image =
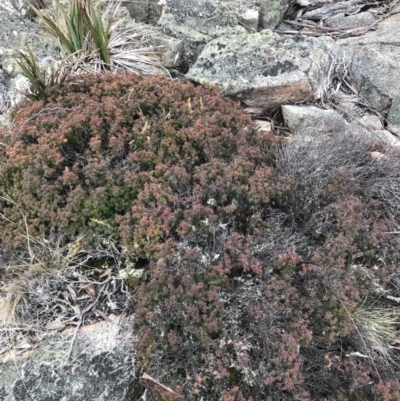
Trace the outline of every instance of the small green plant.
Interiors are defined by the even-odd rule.
[[[148,32],[134,25],[123,24],[124,20],[117,17],[121,1],[111,1],[104,13],[101,9],[101,2],[92,0],[70,0],[68,11],[62,7],[59,0],[55,0],[55,11],[54,15],[31,4],[32,8],[43,22],[46,29],[57,42],[64,54],[63,59],[52,66],[50,70],[41,68],[33,52],[28,47],[25,52],[20,52],[17,62],[29,82],[30,88],[24,95],[32,100],[46,99],[45,91],[47,87],[59,85],[66,81],[77,71],[99,71],[123,69],[135,73],[139,72],[152,74],[165,72],[152,47],[138,47],[137,44]]]
[[[26,51],[19,51],[19,57],[16,61],[22,70],[29,83],[29,91],[24,93],[26,97],[34,101],[46,98],[45,92],[47,87],[59,85],[66,81],[69,77],[74,64],[70,62],[70,59],[63,60],[58,67],[53,66],[49,69],[41,69],[31,49],[27,47]]]
[[[27,53],[20,51],[19,56],[20,58],[16,60],[30,84],[30,92],[26,93],[26,96],[32,100],[39,100],[43,95],[43,93],[46,87],[46,79],[39,66],[35,57],[30,49],[31,48],[27,48]]]
[[[95,9],[92,3],[90,3],[89,8],[90,12],[89,13],[90,17],[87,22],[93,41],[101,59],[106,67],[106,68],[110,68],[112,62],[111,59],[111,55],[109,49],[109,45],[111,37],[111,19],[109,19],[105,26],[103,23],[101,9]]]
[[[67,11],[61,6],[59,0],[55,0],[55,15],[53,16],[47,11],[41,10],[33,6],[31,6],[44,23],[51,35],[56,39],[66,55],[70,55],[79,53],[83,51],[90,35],[96,44],[103,40],[102,47],[109,39],[111,22],[110,20],[105,28],[102,22],[102,15],[100,10],[96,10],[93,4],[92,0],[71,0]],[[104,57],[104,51],[100,53]]]

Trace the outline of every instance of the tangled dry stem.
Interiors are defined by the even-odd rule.
[[[133,302],[125,280],[120,277],[119,272],[126,264],[126,259],[111,241],[103,240],[103,246],[91,251],[86,250],[82,237],[69,244],[64,244],[63,238],[51,240],[29,238],[30,256],[23,258],[21,264],[11,264],[6,267],[7,278],[0,289],[0,349],[4,352],[11,349],[21,352],[34,347],[36,342],[53,333],[58,333],[69,327],[74,327],[73,333],[62,337],[58,342],[58,347],[54,347],[53,353],[61,347],[63,351],[59,361],[61,365],[68,362],[79,330],[85,324],[100,320],[109,320],[108,315],[123,315],[131,311]],[[91,264],[100,265],[94,268]]]
[[[294,137],[290,146],[281,146],[277,152],[277,173],[283,176],[288,175],[295,177],[296,184],[288,195],[287,203],[290,207],[289,213],[293,222],[301,220],[305,222],[316,210],[320,210],[322,203],[329,201],[322,196],[320,189],[327,185],[333,176],[342,174],[348,177],[357,188],[360,195],[376,197],[383,201],[387,214],[400,224],[399,204],[400,198],[400,162],[397,149],[376,139],[373,134],[356,125],[348,124],[335,128],[330,134],[317,134],[313,128],[303,130]],[[377,149],[381,151],[382,157],[378,162],[371,153]]]

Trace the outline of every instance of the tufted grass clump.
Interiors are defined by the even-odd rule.
[[[128,72],[154,74],[163,74],[167,71],[163,67],[153,47],[142,47],[143,38],[148,32],[133,22],[127,24],[120,12],[121,0],[111,0],[103,11],[101,1],[91,0],[71,0],[66,9],[61,5],[59,0],[54,0],[54,13],[36,7],[32,4],[29,5],[42,22],[42,27],[56,41],[62,52],[63,57],[61,61],[53,62],[51,66],[41,68],[38,61],[30,48],[20,51],[16,60],[29,84],[29,89],[25,92],[25,96],[33,100],[46,99],[46,87],[59,85],[73,78],[77,71],[116,71],[122,69]]]
[[[360,131],[341,132],[310,141],[301,135],[290,143],[278,142],[272,135],[256,129],[237,103],[223,97],[216,88],[196,86],[159,77],[107,73],[82,75],[72,82],[46,89],[46,99],[20,104],[11,112],[15,123],[1,134],[1,143],[0,190],[7,195],[0,198],[0,240],[3,248],[10,251],[22,248],[26,230],[34,237],[64,233],[69,242],[82,235],[87,247],[96,248],[107,237],[143,274],[131,289],[136,303],[134,324],[138,334],[138,363],[144,373],[141,384],[148,399],[232,400],[397,400],[400,395],[397,346],[398,327],[395,315],[400,294],[398,269],[400,244],[396,200],[400,169],[390,172],[390,180],[384,179],[387,166],[399,164],[399,154]],[[370,314],[364,300],[379,300],[379,317]],[[379,151],[383,157],[375,160],[370,154]]]
[[[107,7],[102,7],[102,1],[96,0],[70,0],[66,9],[61,5],[59,0],[54,1],[55,8],[54,13],[31,6],[43,24],[44,28],[57,43],[66,58],[74,59],[78,65],[86,70],[97,71],[123,69],[133,72],[155,73],[163,71],[162,67],[152,47],[137,47],[142,38],[147,32],[133,23],[127,23],[120,14],[122,4],[121,0],[109,0]]]

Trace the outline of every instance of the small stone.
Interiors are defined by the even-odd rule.
[[[257,31],[259,20],[259,14],[258,10],[254,9],[248,9],[245,11],[240,15],[239,15],[238,19],[245,27],[255,31]]]
[[[374,131],[374,134],[380,139],[384,140],[389,146],[396,147],[400,147],[400,140],[389,131],[385,130],[376,130],[378,131]]]
[[[389,113],[387,118],[390,123],[399,127],[400,127],[400,97],[395,97],[392,101]]]
[[[9,76],[13,78],[15,78],[18,74],[22,73],[22,69],[20,67],[17,63],[15,59],[11,58],[7,59],[2,63],[2,68],[5,73]]]
[[[165,37],[163,36],[156,37],[154,40],[154,44],[156,48],[156,50],[159,54],[163,65],[168,68],[177,67],[181,62],[183,50],[183,40],[172,38],[165,35]]]
[[[328,18],[324,21],[324,25],[328,27],[342,28],[346,28],[367,27],[373,25],[376,21],[373,15],[369,12],[365,12],[352,15],[346,17],[344,13],[336,15],[332,17]]]
[[[373,159],[378,161],[382,159],[384,156],[381,152],[373,151],[374,152],[370,152],[371,159],[372,157]]]
[[[283,116],[285,123],[293,134],[301,130],[310,130],[314,133],[325,133],[336,132],[337,130],[344,129],[346,125],[346,121],[340,114],[333,110],[326,110],[311,106],[310,107],[300,106],[295,106],[283,105],[282,110]]]
[[[259,131],[266,133],[272,133],[272,129],[271,124],[269,121],[259,120],[255,120],[256,127],[257,127]]]
[[[383,130],[384,128],[381,121],[379,117],[375,115],[367,114],[358,119],[361,125],[370,130],[374,131],[379,130]]]

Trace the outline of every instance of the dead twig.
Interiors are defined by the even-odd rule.
[[[326,26],[319,25],[311,21],[303,22],[286,20],[282,22],[284,22],[302,28],[312,29],[310,30],[274,30],[275,32],[283,34],[305,35],[310,36],[319,36],[328,35],[334,38],[342,38],[362,35],[371,30],[377,25],[378,21],[367,27],[340,28],[324,27]]]
[[[175,392],[170,388],[162,384],[158,381],[146,373],[144,371],[141,378],[147,380],[148,380],[156,384],[161,387],[165,390],[181,398],[182,396]]]

